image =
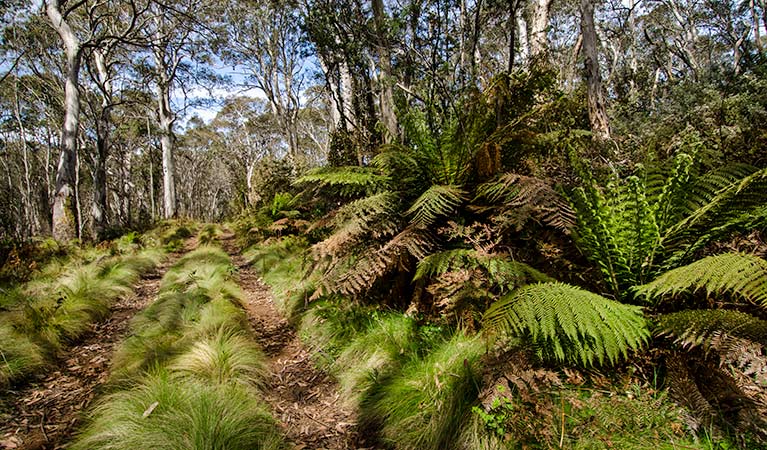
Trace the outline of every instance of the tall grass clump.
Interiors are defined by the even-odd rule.
[[[274,421],[250,390],[238,384],[226,383],[210,383],[199,380],[179,377],[171,370],[158,369],[146,375],[131,389],[116,392],[103,398],[92,412],[94,419],[70,448],[76,450],[108,449],[113,450],[160,449],[175,450],[179,449],[220,450],[273,450],[285,448]]]
[[[274,239],[250,248],[243,255],[251,266],[261,274],[265,282],[271,286],[276,304],[292,324],[296,325],[300,319],[300,315],[308,308],[309,298],[314,294],[318,280],[318,274],[306,274],[308,269],[307,252],[308,244],[304,238],[289,236],[279,239]]]
[[[264,355],[253,340],[245,314],[238,306],[242,296],[232,276],[234,271],[230,259],[221,249],[204,246],[180,259],[164,276],[158,299],[132,321],[132,334],[118,350],[113,361],[112,393],[101,399],[91,413],[88,423],[71,448],[78,449],[125,449],[146,448],[169,449],[281,449],[286,447],[274,421],[259,400],[260,390],[264,386],[267,372]]]
[[[349,303],[341,299],[331,298],[314,302],[302,316],[298,331],[299,335],[315,356],[315,362],[325,369],[329,369],[332,364],[348,344],[367,329],[370,325],[375,311],[373,308]]]
[[[0,325],[0,388],[7,388],[13,380],[43,367],[46,363],[44,350],[28,337],[13,330],[9,324],[4,323]]]
[[[146,250],[136,254],[101,258],[89,263],[75,266],[66,270],[56,279],[36,282],[20,296],[13,305],[9,305],[8,310],[0,315],[0,384],[6,385],[42,367],[66,345],[75,341],[91,328],[92,324],[106,318],[114,301],[119,297],[129,294],[141,274],[153,268],[162,256],[160,252],[153,250]]]
[[[479,358],[485,353],[485,345],[479,338],[466,336],[459,332],[424,358],[411,361],[404,366],[400,372],[379,384],[371,395],[361,406],[360,415],[363,423],[379,427],[382,441],[396,449],[409,450],[436,450],[452,448],[465,422],[470,418],[472,406],[476,403],[481,381]]]
[[[200,231],[198,235],[198,240],[200,245],[212,245],[220,234],[220,228],[215,224],[206,224]]]
[[[418,329],[414,319],[396,313],[388,313],[375,318],[367,330],[356,337],[346,346],[332,365],[331,370],[339,381],[344,399],[351,405],[358,406],[362,398],[373,389],[378,382],[401,367],[402,363],[408,358],[416,357],[422,344],[418,337]]]

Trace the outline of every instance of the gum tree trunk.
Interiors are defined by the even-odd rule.
[[[581,0],[581,27],[584,57],[585,78],[587,83],[587,95],[589,119],[592,132],[595,139],[602,142],[610,138],[609,120],[607,115],[605,99],[602,87],[597,48],[597,38],[594,21],[594,6],[591,0]]]
[[[78,88],[81,59],[81,44],[74,32],[62,15],[58,0],[48,0],[46,7],[46,12],[51,24],[61,37],[65,48],[67,65],[66,70],[64,109],[64,117],[61,144],[61,152],[57,169],[55,184],[55,194],[52,215],[52,235],[58,241],[70,241],[77,237],[77,224],[74,198],[77,143],[77,133],[79,125],[79,92]]]

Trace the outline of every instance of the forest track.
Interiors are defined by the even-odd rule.
[[[343,405],[338,385],[330,376],[316,367],[307,348],[303,344],[297,334],[275,306],[270,288],[250,266],[241,255],[233,233],[227,231],[220,237],[222,246],[229,254],[238,270],[238,281],[245,297],[245,308],[258,341],[268,358],[271,376],[268,387],[264,393],[264,399],[270,407],[289,441],[294,445],[294,450],[362,450],[370,447],[358,445],[360,438],[356,431],[356,414]]]
[[[82,414],[89,406],[110,375],[110,364],[114,350],[127,334],[131,318],[157,298],[161,278],[170,266],[184,254],[198,245],[195,238],[186,242],[184,251],[171,254],[153,270],[143,275],[131,294],[118,299],[111,309],[111,316],[105,321],[92,325],[91,330],[76,344],[62,352],[63,356],[54,363],[48,372],[35,375],[26,383],[21,386],[0,391],[0,449],[48,450],[64,448],[81,421]]]

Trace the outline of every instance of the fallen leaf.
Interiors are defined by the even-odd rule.
[[[155,401],[145,410],[142,416],[143,418],[147,418],[155,409],[159,404],[159,402],[157,401]]]

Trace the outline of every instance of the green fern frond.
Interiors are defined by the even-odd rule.
[[[694,292],[705,288],[707,295],[716,294],[734,295],[745,299],[751,302],[767,307],[767,261],[753,255],[734,253],[727,253],[704,258],[686,266],[668,271],[655,280],[636,289],[638,295],[653,299],[658,299],[667,295],[673,296],[683,292]]]
[[[432,254],[420,260],[414,277],[414,281],[425,278],[432,278],[450,272],[462,269],[472,270],[477,269],[482,269],[493,283],[500,286],[511,288],[529,283],[554,281],[553,279],[523,263],[511,260],[507,255],[499,254],[482,254],[473,249],[451,249]]]
[[[340,188],[340,194],[347,196],[351,196],[377,192],[386,188],[390,182],[390,177],[381,174],[376,170],[368,167],[348,166],[346,167],[327,167],[316,169],[297,179],[294,184],[298,185],[302,184],[315,183],[325,186],[331,186]]]
[[[530,339],[541,358],[589,366],[594,364],[615,363],[629,351],[641,348],[650,336],[644,317],[639,307],[623,304],[567,284],[550,282],[537,284],[523,287],[504,297],[489,308],[483,319],[485,330],[492,333],[509,332]]]
[[[742,312],[726,310],[686,310],[679,312],[662,315],[658,318],[654,333],[659,336],[667,336],[673,338],[677,344],[688,348],[701,346],[708,349],[718,340],[725,340],[729,337],[744,339],[767,346],[767,322]]]
[[[732,180],[712,195],[709,201],[667,230],[664,236],[665,241],[672,242],[690,234],[690,230],[703,230],[715,227],[730,229],[726,226],[733,218],[757,208],[764,206],[764,196],[767,192],[767,168],[754,172],[741,179]],[[715,188],[717,184],[711,182],[710,187]]]
[[[416,273],[413,280],[415,281],[440,275],[449,271],[453,271],[462,268],[475,268],[470,266],[472,262],[476,260],[476,250],[470,249],[451,249],[429,255],[418,262]]]
[[[411,224],[424,227],[432,225],[437,219],[448,216],[461,204],[466,200],[466,193],[460,186],[450,185],[433,185],[418,198],[405,213],[412,216]]]

